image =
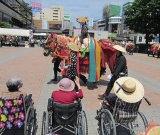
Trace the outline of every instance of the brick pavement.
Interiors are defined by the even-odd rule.
[[[56,89],[55,84],[49,81],[53,78],[53,70],[52,72],[53,65],[50,57],[44,57],[42,54],[42,48],[36,47],[38,48],[26,48],[2,47],[0,50],[0,92],[3,90],[7,90],[5,84],[8,78],[13,75],[17,75],[22,78],[24,84],[21,90],[27,93],[32,93],[36,108],[38,113],[37,117],[39,122],[39,127],[37,135],[40,135],[42,115],[44,110],[46,110],[47,100],[50,96],[52,91]],[[145,54],[140,54],[128,55],[126,54],[129,70],[129,76],[136,78],[141,81],[145,88],[145,95],[149,100],[153,104],[149,107],[145,101],[143,101],[139,109],[147,116],[148,122],[151,118],[155,118],[158,123],[160,123],[160,104],[159,100],[160,92],[159,88],[160,84],[160,75],[159,77],[160,72],[159,67],[160,69],[160,59],[149,57]],[[87,86],[83,86],[83,83],[81,83],[84,94],[83,105],[83,109],[86,111],[87,115],[89,130],[89,135],[94,135],[98,134],[97,131],[97,122],[94,118],[96,114],[96,110],[100,108],[100,104],[101,100],[97,99],[97,95],[100,91],[104,92],[107,86],[106,78],[109,73],[108,69],[106,75],[102,76],[101,81],[94,85],[94,86],[87,82]]]

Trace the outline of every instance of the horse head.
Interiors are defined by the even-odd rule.
[[[43,55],[45,56],[49,56],[51,53],[52,52],[56,51],[55,50],[56,45],[57,43],[56,44],[57,38],[56,40],[57,35],[53,33],[51,34],[49,34],[44,44],[44,49],[43,47],[44,51],[43,49]]]

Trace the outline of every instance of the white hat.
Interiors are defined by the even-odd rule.
[[[114,91],[118,98],[122,99],[123,101],[131,103],[135,103],[139,101],[143,98],[144,94],[144,88],[142,84],[137,80],[131,77],[122,77],[118,79],[117,79],[114,84],[114,88],[113,86]]]
[[[113,48],[115,48],[117,50],[122,52],[126,52],[125,48],[119,45],[114,45]]]

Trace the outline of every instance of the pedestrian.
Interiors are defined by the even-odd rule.
[[[78,76],[77,71],[77,51],[78,53],[80,49],[79,48],[75,43],[71,42],[69,42],[68,45],[69,49],[69,53],[68,62],[67,63],[69,64],[64,67],[67,69],[66,74],[66,76],[72,80],[73,81],[74,81],[76,76]]]
[[[111,72],[112,76],[109,83],[108,82],[108,86],[105,92],[106,93],[101,93],[97,95],[101,98],[105,98],[104,97],[109,95],[109,94],[112,89],[114,83],[117,79],[118,78],[120,73],[122,72],[125,73],[127,69],[126,63],[126,59],[123,54],[123,52],[126,52],[125,48],[124,48],[119,45],[115,45],[112,47],[116,49],[116,62],[115,62],[113,70]]]
[[[139,51],[139,46],[137,44],[136,49],[137,54]]]
[[[34,47],[34,40],[35,39],[31,38],[31,47]]]
[[[2,40],[3,40],[1,35],[0,38],[0,47],[2,47]]]

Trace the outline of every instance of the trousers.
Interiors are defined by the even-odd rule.
[[[54,71],[55,78],[57,78],[57,72],[61,72],[60,68],[59,70],[59,65],[60,63],[59,58],[55,58],[53,71]]]

